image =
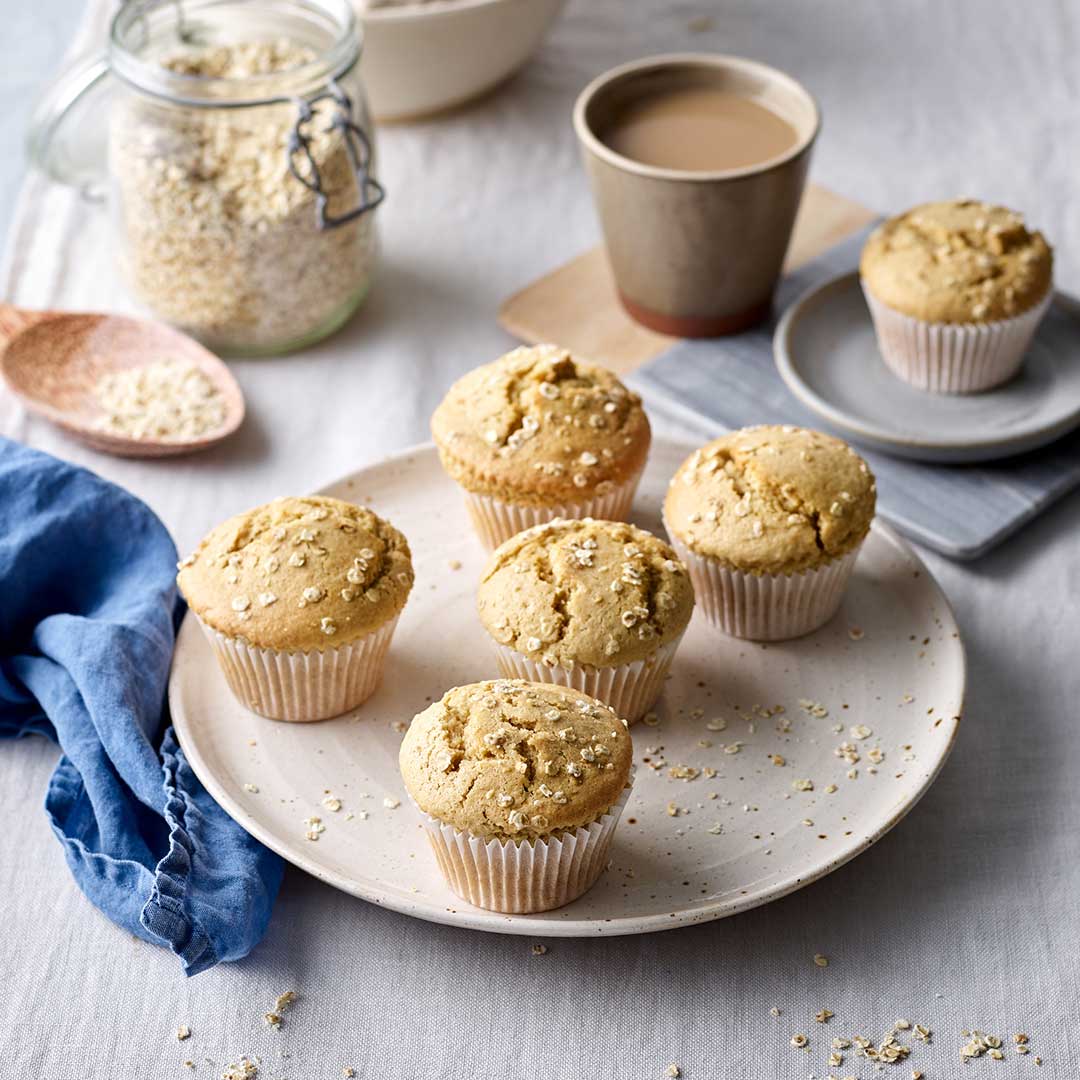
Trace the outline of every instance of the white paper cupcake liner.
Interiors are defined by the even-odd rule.
[[[606,668],[597,668],[586,665],[575,665],[572,669],[540,663],[501,643],[493,642],[498,666],[505,677],[523,679],[533,682],[556,684],[574,688],[612,707],[618,716],[630,724],[635,723],[648,711],[658,698],[682,636],[659,647],[653,655],[643,660]]]
[[[591,518],[602,520],[622,521],[628,518],[640,477],[640,471],[623,484],[602,495],[598,495],[578,503],[547,506],[536,506],[508,503],[492,496],[465,491],[466,505],[473,524],[481,540],[489,550],[493,550],[506,540],[524,530],[558,518],[576,519]]]
[[[396,616],[370,634],[346,645],[308,652],[286,652],[252,646],[222,634],[200,620],[231,690],[240,702],[253,711],[272,719],[293,722],[310,722],[337,716],[359,705],[373,693],[381,678],[388,649],[398,620]]]
[[[859,548],[820,567],[791,575],[753,574],[728,568],[718,561],[694,553],[668,529],[672,545],[687,566],[695,589],[696,602],[709,621],[731,636],[758,641],[779,641],[803,636],[823,626],[838,610],[857,558]]]
[[[1051,302],[1053,290],[1038,304],[1017,316],[999,321],[958,325],[930,323],[896,311],[875,298],[864,284],[863,291],[871,314],[882,359],[892,372],[908,383],[932,393],[970,394],[986,390],[1006,382],[1017,374],[1036,329]]]
[[[616,803],[593,823],[543,840],[519,841],[481,838],[459,830],[420,811],[431,846],[446,881],[454,893],[474,906],[504,913],[520,914],[535,913],[561,907],[586,893],[605,869],[612,836],[629,796],[634,773]]]

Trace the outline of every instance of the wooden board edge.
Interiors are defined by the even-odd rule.
[[[603,245],[585,252],[513,293],[499,306],[498,323],[513,337],[530,344],[552,341],[625,374],[665,351],[678,340],[638,325],[624,311],[616,298]],[[786,271],[803,264],[873,221],[877,214],[860,203],[818,185],[808,186],[795,225],[785,267]]]

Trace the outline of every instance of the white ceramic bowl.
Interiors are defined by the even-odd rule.
[[[515,73],[535,51],[548,28],[564,6],[566,0],[435,0],[425,3],[390,6],[358,11],[364,34],[361,70],[375,116],[381,120],[402,120],[422,116],[463,103],[487,91]]]

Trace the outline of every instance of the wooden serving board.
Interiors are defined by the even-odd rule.
[[[499,323],[511,334],[528,343],[556,342],[578,354],[624,374],[659,355],[678,340],[638,325],[625,312],[618,302],[604,248],[600,246],[570,261],[509,297],[499,309]],[[877,215],[856,202],[813,184],[807,188],[797,218],[784,270],[800,266],[869,223]]]

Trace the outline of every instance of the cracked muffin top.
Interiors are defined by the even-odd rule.
[[[732,432],[696,450],[682,464],[670,484],[664,503],[664,520],[669,533],[696,554],[715,559],[736,570],[753,573],[790,574],[812,569],[855,549],[866,536],[875,513],[876,493],[875,480],[866,463],[842,440],[814,431],[786,425],[752,427]]]
[[[560,686],[501,679],[454,688],[414,718],[400,748],[399,763],[407,791],[422,811],[464,832],[487,838],[532,840],[590,824],[617,802],[629,779],[633,747],[626,725],[609,707],[576,690]]]
[[[585,519],[575,520],[560,519],[521,532],[497,548],[484,571],[478,591],[478,611],[485,628],[494,639],[539,663],[571,669],[580,664],[598,668],[621,665],[644,659],[683,633],[693,612],[694,592],[685,567],[669,544],[631,524]]]
[[[494,362],[473,370],[454,383],[432,417],[431,427],[444,470],[466,490],[525,505],[573,505],[610,492],[635,477],[643,467],[650,443],[650,427],[638,396],[630,392],[611,371],[578,361],[566,350],[553,345],[517,348]]]
[[[1048,294],[1052,279],[1052,251],[1041,233],[1027,230],[1022,215],[1003,207],[969,199],[923,204],[885,222],[870,235],[859,262],[862,280],[876,299],[902,313],[929,322],[955,324],[998,320],[1013,317],[1034,306]]]
[[[414,582],[409,544],[398,530],[369,510],[338,499],[314,496],[280,499],[228,519],[205,536],[195,552],[181,562],[177,579],[180,591],[198,617],[216,631],[259,647],[291,652],[327,649],[346,644],[377,629],[402,610]]]

